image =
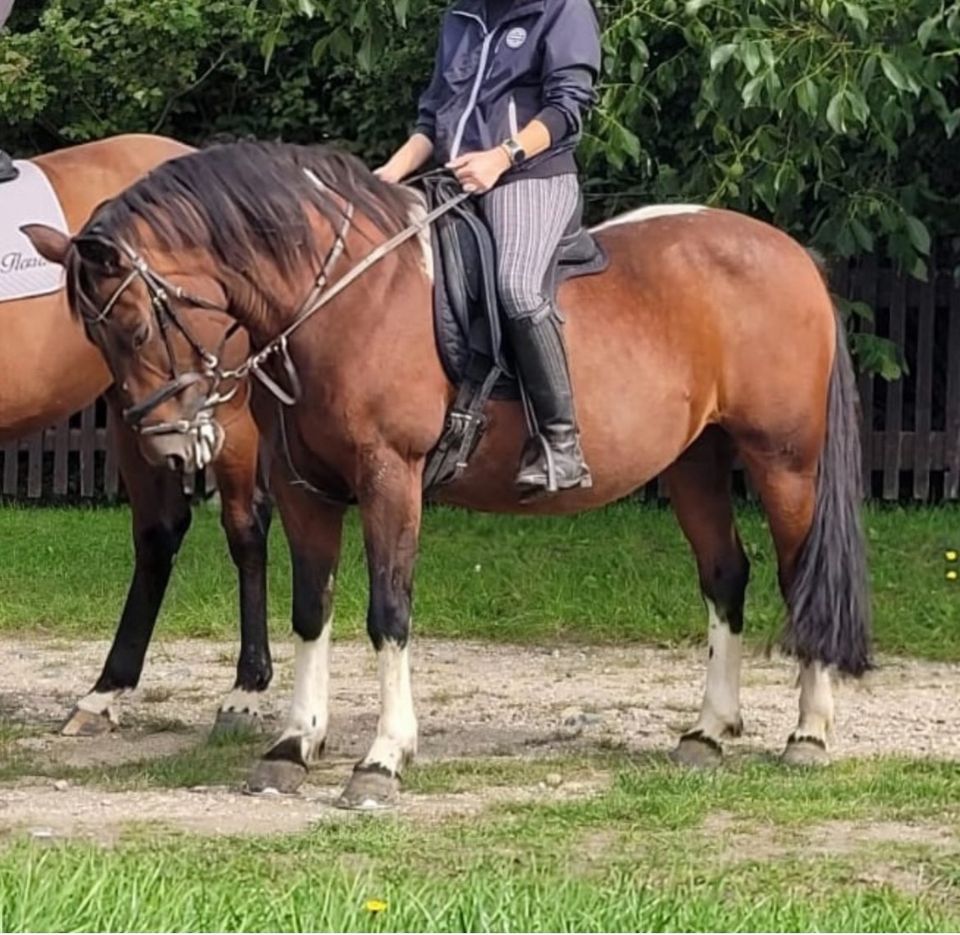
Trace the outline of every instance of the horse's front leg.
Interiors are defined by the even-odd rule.
[[[356,767],[338,803],[343,808],[370,809],[389,806],[397,801],[403,767],[415,756],[417,745],[417,727],[411,688],[409,648],[413,570],[417,554],[421,514],[421,466],[410,464],[391,452],[371,457],[368,474],[361,486],[360,498],[370,589],[367,623],[368,633],[377,654],[381,699],[377,735],[369,751]]]
[[[253,768],[247,783],[248,791],[256,793],[271,791],[294,793],[305,779],[310,764],[320,756],[326,741],[329,711],[329,660],[334,584],[340,549],[344,508],[327,504],[300,488],[294,487],[282,476],[277,476],[273,487],[290,548],[293,580],[292,621],[294,633],[294,684],[291,704],[282,733]]]
[[[251,416],[245,411],[240,419],[235,419],[228,429],[226,444],[215,465],[221,500],[221,522],[227,537],[230,553],[238,573],[241,642],[233,688],[223,700],[218,711],[214,728],[214,734],[260,730],[262,724],[260,702],[271,682],[273,673],[267,625],[267,544],[272,508],[269,495],[258,480],[258,437]]]
[[[114,729],[118,725],[117,702],[121,696],[137,687],[154,627],[167,586],[175,557],[191,522],[190,504],[184,494],[180,477],[165,467],[151,467],[140,453],[136,437],[119,416],[116,404],[111,400],[116,416],[113,427],[119,467],[131,505],[135,561],[134,572],[114,639],[101,673],[92,690],[80,699],[61,728],[63,734],[69,736],[91,736]]]

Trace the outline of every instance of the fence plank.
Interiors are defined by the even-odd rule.
[[[945,462],[945,498],[957,500],[960,495],[960,289],[954,284],[950,291],[947,367]]]
[[[15,441],[5,444],[4,450],[3,494],[15,498],[18,492],[19,452],[19,444]]]
[[[107,411],[106,448],[104,471],[104,486],[106,495],[112,499],[118,495],[119,489],[119,477],[118,462],[115,439],[115,417],[114,409],[108,405]]]
[[[43,469],[43,431],[38,431],[29,437],[27,442],[28,458],[27,495],[28,499],[39,499],[42,493]]]
[[[90,405],[82,411],[81,417],[80,440],[80,491],[82,497],[93,497],[95,490],[95,456],[96,444],[95,405]]]
[[[934,274],[927,283],[914,280],[911,284],[918,308],[918,326],[915,368],[916,376],[915,415],[915,439],[913,456],[913,498],[924,502],[929,498],[931,474],[931,445],[933,389],[934,343],[934,325],[936,290],[936,278]]]
[[[903,384],[901,380],[891,381],[887,388],[885,420],[885,444],[884,449],[882,494],[884,499],[895,500],[899,497],[899,477],[901,466],[901,437],[903,418]],[[890,298],[889,318],[890,322],[890,339],[898,346],[903,346],[906,312],[906,281],[904,276],[896,276],[884,270],[881,284],[887,287]]]
[[[861,414],[861,434],[864,493],[869,497],[872,491],[873,452],[874,448],[873,418],[875,377],[871,374],[862,374],[859,379],[859,391]],[[877,287],[878,271],[876,257],[870,256],[859,263],[846,284],[838,284],[838,290],[852,300],[865,302],[875,314],[877,302]],[[864,334],[871,335],[875,333],[875,323],[871,320],[860,320],[857,329]],[[841,290],[846,285],[846,292]]]
[[[65,419],[56,426],[54,433],[54,458],[53,493],[58,496],[64,496],[68,493],[69,485],[69,419]]]

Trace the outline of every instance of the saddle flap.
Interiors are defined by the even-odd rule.
[[[497,385],[496,395],[516,398],[518,394],[509,366],[496,283],[496,251],[489,228],[478,211],[476,200],[466,200],[439,218],[433,226],[435,327],[438,350],[445,370],[451,382],[458,386],[464,380],[470,359],[475,356],[502,371],[504,378]],[[582,223],[582,199],[558,247],[547,276],[546,288],[551,295],[565,279],[599,272],[606,268],[607,259],[601,248]],[[421,181],[429,211],[461,193],[459,184],[452,175],[429,175]]]

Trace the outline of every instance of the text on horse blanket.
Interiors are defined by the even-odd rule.
[[[39,223],[67,232],[67,223],[58,198],[44,172],[30,161],[16,161],[19,176],[14,180],[0,184],[0,302],[29,298],[54,292],[62,288],[64,280],[62,268],[43,259],[19,229],[23,225]]]

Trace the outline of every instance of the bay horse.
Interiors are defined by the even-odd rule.
[[[418,748],[409,663],[412,587],[421,518],[423,466],[440,438],[453,393],[437,355],[432,316],[432,257],[423,240],[424,207],[413,191],[380,182],[352,157],[331,149],[240,143],[172,159],[99,210],[74,240],[40,226],[26,231],[46,258],[66,265],[72,305],[113,371],[128,416],[148,444],[165,425],[208,420],[223,389],[263,368],[274,388],[258,380],[252,399],[253,414],[271,452],[272,487],[292,553],[295,684],[286,728],[250,773],[250,789],[294,791],[325,744],[328,721],[328,660],[333,593],[345,506],[353,498],[360,509],[369,576],[368,632],[377,655],[381,696],[377,735],[340,796],[341,806],[360,808],[390,805],[399,793],[401,771]],[[857,676],[870,666],[868,584],[860,519],[859,445],[853,372],[842,329],[819,267],[799,243],[766,223],[726,210],[674,207],[624,215],[594,231],[611,259],[606,273],[566,281],[559,292],[592,487],[526,503],[511,481],[526,434],[520,405],[506,400],[489,404],[487,430],[463,477],[436,495],[443,502],[486,511],[534,514],[575,512],[610,504],[666,471],[673,508],[693,549],[710,622],[706,688],[700,715],[673,752],[678,762],[698,766],[720,761],[723,737],[741,732],[739,689],[744,596],[750,567],[735,526],[730,490],[732,460],[739,454],[761,498],[778,554],[780,583],[789,612],[784,645],[800,659],[799,719],[783,754],[789,764],[824,762],[833,713],[829,666]],[[249,365],[229,372],[197,338],[212,309],[224,309],[260,353]]]
[[[135,557],[134,573],[113,643],[101,672],[90,693],[80,699],[61,730],[68,735],[90,735],[112,729],[117,724],[117,701],[121,694],[136,687],[174,561],[192,518],[180,475],[164,463],[150,464],[143,455],[136,436],[120,417],[114,420],[117,460],[131,506]],[[116,392],[105,360],[70,311],[65,289],[54,293],[0,303],[3,339],[0,343],[0,370],[3,374],[3,391],[0,395],[0,443],[13,440],[67,418],[106,391],[109,405],[119,414]],[[248,409],[237,399],[226,416],[227,437],[216,463],[222,507],[221,517],[240,582],[241,648],[234,687],[219,708],[216,725],[222,730],[257,726],[260,698],[272,676],[266,625],[266,537],[271,506],[257,482],[258,435]],[[41,155],[32,160],[45,172],[60,199],[69,230],[79,230],[97,206],[164,161],[191,152],[191,148],[168,138],[138,134],[122,135]],[[238,339],[230,352],[243,356],[247,342]]]

